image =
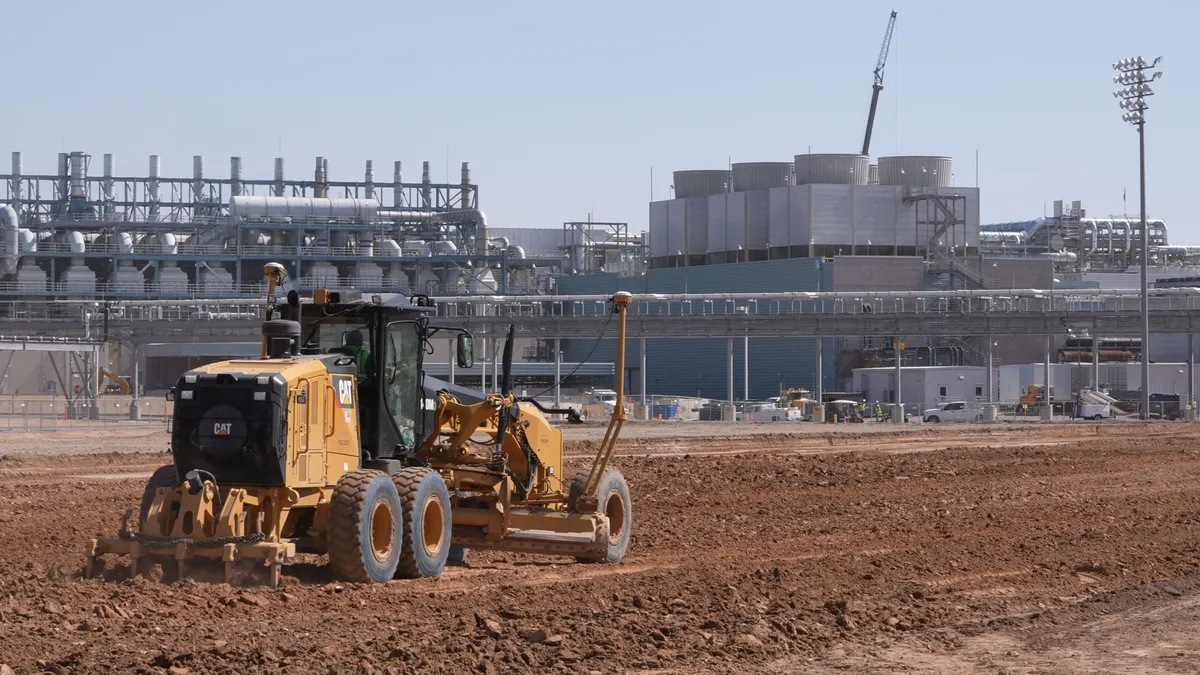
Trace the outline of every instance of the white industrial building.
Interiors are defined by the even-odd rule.
[[[978,187],[954,187],[950,157],[883,157],[873,166],[865,155],[808,155],[796,155],[794,162],[765,162],[733,164],[730,170],[679,171],[674,174],[675,199],[650,203],[649,242],[651,267],[677,267],[786,258],[854,255],[925,256],[938,246],[955,258],[977,252],[979,244],[980,207]]]

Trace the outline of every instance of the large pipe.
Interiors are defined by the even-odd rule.
[[[327,197],[327,163],[323,157],[316,157],[314,176],[314,197],[321,198]]]
[[[69,156],[68,153],[60,152],[58,155],[58,192],[57,199],[65,201],[68,196]]]
[[[203,156],[197,155],[193,157],[193,183],[192,188],[194,204],[199,204],[205,199],[203,194],[204,188],[203,176],[204,174],[204,163]]]
[[[20,240],[18,220],[16,211],[9,205],[0,206],[0,241],[3,245],[2,250],[3,254],[0,258],[0,275],[16,274],[20,252]]]
[[[20,251],[22,255],[37,253],[37,236],[34,231],[27,229],[19,229],[19,233]],[[33,263],[33,258],[27,258],[26,262]]]
[[[231,185],[230,192],[231,196],[239,196],[243,194],[242,175],[242,161],[241,157],[234,156],[230,158],[230,177]]]
[[[132,235],[128,232],[118,232],[116,237],[117,249],[122,254],[131,254],[134,250],[134,240]]]
[[[103,156],[103,176],[102,185],[103,199],[106,201],[111,201],[115,199],[113,188],[113,179],[115,162],[113,153],[105,153]],[[111,206],[107,206],[106,209],[111,209]]]
[[[339,218],[361,220],[365,222],[375,219],[379,210],[379,204],[376,200],[319,198],[313,197],[275,197],[244,195],[231,198],[229,202],[229,212],[231,216],[240,218],[257,217],[277,217],[323,219]]]
[[[404,210],[380,210],[376,215],[380,218],[391,220],[398,223],[407,222],[427,222],[452,223],[474,222],[476,226],[476,252],[483,255],[488,253],[488,229],[486,215],[481,209],[463,209],[454,211],[436,212]]]
[[[358,240],[358,247],[359,255],[365,257],[374,257],[373,232],[369,231],[360,231],[357,236]]]
[[[462,162],[461,169],[460,208],[469,208],[473,205],[470,198],[471,186],[469,162]]]
[[[78,231],[70,231],[68,234],[68,240],[70,248],[70,252],[74,254],[81,254],[86,252],[86,243],[84,235]]]
[[[402,207],[403,203],[402,168],[402,161],[394,161],[394,167],[393,190],[393,207],[398,209]]]
[[[160,159],[158,155],[150,155],[149,160],[149,179],[147,183],[147,197],[150,204],[148,214],[148,220],[154,222],[158,220],[160,195],[159,188],[160,164]]]
[[[365,187],[365,193],[364,195],[366,199],[375,199],[374,175],[373,160],[365,160],[365,167],[364,179]]]
[[[284,177],[284,157],[275,157],[274,178],[274,185],[273,192],[274,196],[279,197],[285,196]]]
[[[71,199],[86,199],[85,176],[86,171],[85,166],[86,165],[85,154],[80,151],[74,151],[70,153],[70,195]]]
[[[398,242],[390,238],[385,238],[380,243],[381,256],[386,257],[401,257],[402,248]]]
[[[431,188],[430,165],[429,161],[424,161],[422,172],[422,186],[421,190],[422,200],[422,206],[425,208],[432,208]]]
[[[476,238],[477,252],[485,256],[488,252],[488,228],[485,214],[481,210],[476,209],[472,210],[476,215]]]
[[[177,240],[174,234],[170,232],[164,232],[159,234],[159,240],[162,247],[161,251],[163,255],[178,255],[178,247]]]
[[[14,151],[12,154],[12,200],[14,210],[19,212],[23,194],[23,182],[21,177],[23,172],[23,157],[21,151]]]

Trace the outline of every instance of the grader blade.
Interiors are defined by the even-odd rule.
[[[197,558],[224,562],[225,583],[232,583],[235,563],[242,560],[257,560],[269,568],[269,581],[272,588],[279,585],[282,564],[297,553],[295,543],[288,541],[272,541],[261,530],[251,533],[244,533],[245,519],[241,511],[246,494],[244,490],[230,490],[220,504],[220,519],[217,518],[217,491],[211,483],[205,483],[201,490],[193,492],[185,485],[171,489],[162,489],[149,510],[141,531],[135,532],[129,525],[133,509],[126,512],[118,537],[93,539],[90,543],[87,563],[84,571],[85,577],[93,577],[103,566],[101,556],[108,554],[128,556],[131,578],[142,572],[142,561],[147,558],[161,560],[164,564],[175,564],[180,579],[188,576],[190,563]],[[155,534],[155,530],[168,534]]]

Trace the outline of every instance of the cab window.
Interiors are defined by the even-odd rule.
[[[385,343],[385,359],[383,365],[383,387],[387,411],[395,424],[402,443],[409,448],[414,447],[421,396],[418,367],[420,344],[417,324],[413,322],[395,322],[387,327]]]
[[[365,349],[371,345],[369,323],[366,317],[353,315],[339,316],[322,317],[319,323],[305,327],[303,341],[304,348],[322,353],[336,353],[342,351],[348,344],[356,342],[359,337]]]

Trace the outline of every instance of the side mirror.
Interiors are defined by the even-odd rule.
[[[165,397],[166,401],[175,401],[175,387],[171,387],[166,393]]]
[[[474,363],[473,348],[473,337],[467,333],[459,333],[456,339],[456,363],[458,368],[467,369],[471,368]]]

